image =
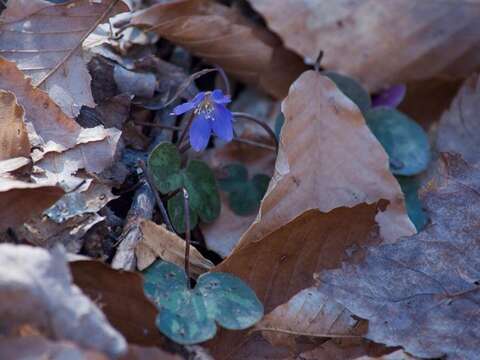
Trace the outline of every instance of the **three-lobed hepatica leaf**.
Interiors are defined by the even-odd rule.
[[[248,178],[248,170],[241,164],[231,164],[224,167],[223,169],[227,175],[223,178],[218,180],[220,189],[229,193],[229,204],[231,209],[238,215],[245,216],[257,211],[261,201],[268,187],[270,179],[267,175],[261,174],[256,174],[250,181]]]
[[[144,289],[148,297],[155,303],[159,310],[159,314],[156,320],[156,325],[161,332],[174,341],[181,344],[192,344],[202,342],[213,338],[216,333],[216,323],[227,329],[236,330],[245,329],[253,325],[263,317],[263,306],[253,291],[240,279],[230,274],[217,272],[204,274],[200,276],[194,289],[188,289],[187,284],[187,277],[183,269],[174,264],[159,260],[144,271]]]
[[[408,176],[417,174],[426,169],[430,160],[430,147],[427,135],[421,126],[404,114],[394,109],[386,107],[371,108],[365,115],[366,122],[372,132],[377,138],[382,145],[389,156],[391,170],[393,174]]]
[[[220,199],[214,175],[212,171],[207,164],[199,160],[190,160],[185,168],[181,169],[181,157],[177,149],[173,144],[164,142],[158,145],[151,153],[148,160],[148,166],[152,174],[157,189],[163,194],[169,193],[185,187],[189,195],[190,213],[190,228],[195,227],[199,218],[203,221],[210,222],[217,218],[220,212]],[[173,224],[176,230],[180,232],[184,232],[184,205],[182,192],[169,199],[167,206]]]

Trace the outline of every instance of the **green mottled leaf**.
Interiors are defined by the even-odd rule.
[[[237,215],[244,216],[252,214],[257,210],[264,195],[267,189],[270,178],[266,175],[260,174],[255,175],[252,180],[248,180],[248,170],[241,164],[231,164],[224,167],[223,169],[226,174],[225,178],[219,179],[219,187],[224,191],[228,192],[229,206]]]
[[[205,162],[197,160],[191,160],[188,165],[184,173],[184,185],[188,192],[191,208],[196,211],[202,221],[209,222],[213,221],[219,216],[221,207],[220,203],[220,199],[214,174]]]
[[[223,167],[222,170],[224,172],[225,176],[218,180],[218,183],[221,190],[228,192],[230,192],[238,190],[242,183],[248,181],[248,171],[246,167],[241,164],[230,164]]]
[[[187,289],[187,278],[183,270],[175,264],[158,260],[144,272],[144,288],[147,295],[158,307],[159,313],[156,320],[156,324],[160,331],[173,340],[181,344],[192,344],[202,342],[214,337],[216,332],[216,322],[227,329],[244,329],[253,325],[263,317],[263,307],[253,291],[240,279],[232,275],[224,273],[209,273],[201,275],[194,289]]]
[[[196,225],[199,217],[203,221],[210,222],[219,216],[221,206],[220,199],[214,175],[212,171],[205,162],[197,160],[191,160],[185,169],[181,169],[181,157],[178,151],[174,145],[169,143],[161,143],[151,153],[148,160],[148,165],[154,179],[155,184],[158,190],[164,194],[177,190],[183,187],[187,189],[189,196],[191,223],[191,229]],[[175,229],[180,232],[184,232],[183,214],[184,214],[182,194],[177,195],[168,201],[168,211]]]
[[[331,79],[344,94],[358,106],[362,113],[364,113],[370,109],[371,105],[371,99],[369,94],[357,81],[350,77],[333,72],[325,72],[324,75]]]
[[[182,176],[180,172],[181,158],[177,149],[173,144],[164,142],[158,145],[151,153],[148,159],[148,166],[152,174],[155,185],[160,192],[164,194],[178,189],[182,187]]]
[[[404,194],[406,203],[407,211],[409,217],[416,227],[417,231],[421,231],[427,223],[427,217],[423,209],[422,204],[418,197],[418,192],[420,185],[418,181],[414,177],[398,176],[397,175],[397,179],[401,187]]]
[[[170,219],[175,229],[178,233],[185,233],[184,205],[184,199],[183,194],[181,191],[167,201],[167,208]],[[190,207],[189,215],[190,221],[190,231],[197,225],[198,221],[198,213]]]
[[[408,176],[417,174],[426,169],[430,159],[430,147],[427,135],[420,125],[415,122],[402,113],[394,109],[385,107],[380,107],[369,110],[365,115],[366,123],[382,145],[389,156],[391,170],[394,174]]]

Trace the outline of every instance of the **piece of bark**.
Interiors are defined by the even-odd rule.
[[[150,186],[146,181],[142,181],[142,185],[136,190],[132,204],[127,216],[126,223],[123,231],[119,239],[119,245],[116,253],[112,261],[112,267],[115,269],[134,270],[136,266],[135,248],[142,238],[140,224],[142,220],[152,218],[155,205],[155,196]]]

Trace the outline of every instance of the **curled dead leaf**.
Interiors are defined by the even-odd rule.
[[[180,238],[179,236],[160,225],[148,220],[145,220],[140,223],[140,227],[142,234],[142,240],[137,246],[135,250],[137,258],[137,266],[139,270],[143,270],[152,264],[158,257],[163,260],[171,262],[181,267],[184,265],[185,248],[186,244],[185,240]],[[209,260],[203,257],[199,251],[194,247],[190,245],[190,268],[193,276],[197,277],[203,273],[208,271],[214,267],[214,264]]]
[[[106,0],[93,2],[88,0],[75,0],[62,3],[55,3],[42,0],[11,0],[0,16],[0,42],[3,46],[0,50],[0,55],[7,59],[16,63],[19,69],[31,78],[36,85],[54,68],[61,65],[60,69],[40,85],[62,109],[69,116],[77,115],[82,105],[94,106],[90,85],[91,79],[81,54],[81,48],[77,49],[73,55],[66,60],[66,55],[81,43],[82,39],[102,17],[112,2]],[[110,15],[129,10],[123,2],[118,2],[114,9],[109,10]]]
[[[286,95],[289,86],[294,80],[305,68],[301,60],[294,54],[284,49],[278,39],[272,34],[261,27],[254,24],[233,9],[210,0],[174,0],[167,3],[159,3],[136,14],[132,20],[132,24],[149,26],[152,31],[174,43],[184,47],[196,55],[213,64],[219,65],[229,73],[245,82],[259,86],[271,95],[281,99]]]

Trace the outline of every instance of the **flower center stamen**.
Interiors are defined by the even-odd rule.
[[[210,93],[206,93],[205,96],[204,100],[200,103],[194,111],[194,114],[198,114],[202,113],[205,117],[207,120],[214,121],[215,119],[215,104],[211,99]]]

